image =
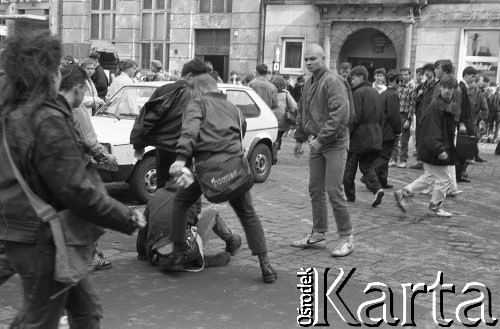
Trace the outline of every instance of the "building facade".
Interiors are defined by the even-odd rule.
[[[330,68],[337,69],[340,63],[347,61],[354,65],[365,65],[371,73],[377,68],[395,69],[403,67],[414,69],[427,63],[446,58],[453,61],[458,78],[465,66],[472,65],[495,81],[500,81],[500,73],[498,69],[500,57],[500,2],[496,0],[372,0],[266,0],[265,51],[264,62],[281,61],[281,73],[306,74],[303,62],[299,61],[307,44],[318,43],[324,47]],[[281,58],[276,58],[276,46],[280,47]]]

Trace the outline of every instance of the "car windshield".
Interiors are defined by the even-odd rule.
[[[99,110],[96,114],[96,116],[112,116],[121,119],[129,119],[134,120],[138,115],[143,106],[150,98],[153,93],[157,88],[153,86],[126,86],[121,89],[108,101]]]

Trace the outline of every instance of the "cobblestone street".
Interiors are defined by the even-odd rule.
[[[308,233],[312,226],[308,187],[307,154],[297,160],[293,155],[293,138],[286,137],[277,163],[266,183],[255,185],[252,191],[255,205],[266,232],[271,261],[279,271],[278,282],[273,285],[261,285],[258,261],[250,253],[245,243],[242,249],[225,268],[208,269],[199,274],[165,275],[136,260],[135,238],[110,232],[103,237],[99,247],[113,263],[112,269],[93,274],[105,309],[103,328],[227,328],[286,328],[295,327],[296,309],[299,305],[296,272],[300,267],[331,268],[332,283],[342,267],[347,272],[354,267],[356,271],[343,297],[356,305],[373,298],[363,297],[362,291],[367,283],[379,281],[391,287],[398,297],[402,294],[401,283],[425,283],[429,286],[435,282],[439,270],[444,273],[444,283],[455,283],[455,296],[451,293],[444,294],[445,316],[456,320],[455,309],[464,298],[461,292],[465,284],[472,281],[481,282],[491,290],[494,317],[500,317],[500,204],[499,199],[500,157],[492,154],[483,154],[488,163],[470,167],[468,171],[472,183],[458,185],[463,194],[455,198],[448,198],[445,205],[454,215],[451,219],[434,218],[428,210],[429,196],[420,195],[413,198],[409,213],[403,214],[397,209],[391,190],[387,191],[381,206],[371,208],[372,194],[356,178],[357,201],[349,206],[355,229],[355,251],[351,256],[340,259],[331,258],[326,250],[299,250],[291,247],[290,243]],[[6,327],[20,306],[19,279],[15,277],[0,287],[0,328]],[[432,319],[432,293],[416,297],[416,303],[422,311],[416,318],[419,328],[437,328]],[[390,168],[390,183],[399,189],[413,180],[422,172],[410,169]],[[231,228],[244,237],[242,228],[232,210],[227,204],[215,205]],[[109,187],[113,195],[129,204],[136,204],[124,186],[113,185]],[[335,223],[332,216],[328,250],[337,242]],[[336,328],[349,327],[341,323],[332,308],[328,318],[339,323]],[[208,252],[221,249],[224,244],[215,241],[208,246]],[[166,305],[170,305],[160,313],[156,312],[159,305]],[[192,308],[188,311],[180,309],[182,302]],[[352,301],[348,291],[357,291]]]

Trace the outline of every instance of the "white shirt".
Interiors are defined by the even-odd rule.
[[[105,99],[109,99],[125,85],[131,84],[135,81],[126,74],[126,73],[122,72],[120,75],[115,78],[109,87],[108,92]]]

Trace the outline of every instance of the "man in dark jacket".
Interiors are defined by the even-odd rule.
[[[418,151],[424,164],[424,173],[416,180],[402,189],[395,192],[396,201],[401,210],[405,212],[407,208],[408,199],[418,192],[431,185],[433,186],[432,197],[429,206],[430,210],[440,217],[450,217],[453,215],[443,208],[443,203],[446,197],[447,192],[452,183],[449,173],[448,166],[454,163],[456,155],[454,142],[456,126],[452,105],[452,98],[457,86],[457,80],[451,75],[444,75],[440,81],[440,95],[432,100],[427,110],[422,118],[422,132]]]
[[[166,84],[160,87],[154,92],[149,101],[145,104],[135,122],[131,133],[130,140],[133,145],[135,151],[135,155],[138,160],[142,159],[145,146],[154,146],[156,155],[157,188],[162,188],[171,177],[168,171],[170,167],[177,157],[176,152],[177,143],[181,134],[182,126],[182,116],[189,103],[193,97],[193,78],[198,75],[209,72],[209,68],[205,63],[198,60],[191,60],[183,66],[181,73],[181,79],[171,84]]]
[[[209,158],[219,153],[224,153],[241,157],[242,147],[241,137],[243,133],[245,119],[237,107],[228,101],[226,95],[218,92],[217,83],[213,76],[209,74],[204,74],[195,78],[195,90],[200,91],[203,96],[195,98],[186,109],[182,127],[182,133],[178,143],[177,152],[177,159],[170,168],[170,173],[177,177],[182,174],[186,164],[194,157],[195,164],[202,158]],[[258,255],[263,279],[265,283],[273,283],[277,278],[277,274],[269,262],[264,231],[252,204],[250,190],[240,195],[235,195],[229,202],[243,226],[249,247],[253,255]],[[172,225],[170,237],[174,244],[174,251],[163,264],[164,267],[173,266],[184,263],[186,247],[185,240],[185,234],[188,210],[202,194],[199,184],[195,179],[195,182],[185,188],[180,188],[176,195],[172,208]]]
[[[346,164],[343,182],[347,200],[351,202],[355,202],[355,180],[358,164],[368,188],[375,196],[372,202],[372,207],[378,206],[381,202],[384,192],[376,174],[374,168],[374,162],[382,148],[382,118],[380,107],[379,93],[368,80],[368,72],[366,68],[362,66],[356,66],[350,71],[349,75],[353,91],[353,99],[355,112],[356,112],[350,133],[351,139]]]
[[[92,52],[89,56],[95,63],[95,71],[91,78],[96,88],[99,97],[104,100],[108,92],[109,81],[107,76],[99,62],[100,56],[98,52]]]
[[[373,165],[380,183],[384,189],[389,189],[394,186],[388,184],[388,166],[397,136],[401,133],[401,124],[399,112],[399,96],[397,92],[397,87],[402,81],[401,74],[389,73],[387,76],[388,87],[380,96],[381,110],[383,119],[382,122],[382,131],[383,139],[381,152],[380,152]],[[362,179],[364,183],[366,179]]]
[[[415,90],[416,99],[415,122],[415,144],[417,150],[418,146],[420,135],[421,122],[420,122],[424,109],[430,104],[436,83],[434,72],[435,68],[434,64],[428,63],[423,66],[422,70],[426,78],[425,82],[419,84]],[[423,169],[423,164],[418,155],[418,150],[417,153],[417,164],[413,165],[408,168],[420,170]]]
[[[70,214],[74,220],[70,222],[89,234],[86,244],[90,246],[94,241],[92,233],[96,230],[90,223],[129,234],[142,225],[142,215],[110,197],[97,173],[90,168],[74,126],[71,107],[63,97],[56,98],[61,80],[59,68],[62,49],[61,42],[47,32],[28,37],[12,37],[5,42],[2,60],[5,64],[5,78],[7,82],[0,99],[1,108],[5,123],[2,127],[0,147],[0,194],[9,198],[2,200],[2,224],[0,228],[0,242],[4,242],[7,255],[22,279],[24,298],[23,309],[14,320],[12,328],[36,328],[53,329],[58,328],[60,314],[66,309],[72,326],[83,328],[98,328],[102,312],[98,298],[87,275],[74,286],[54,280],[56,252],[54,240],[49,223],[43,222],[37,215],[17,180],[3,144],[5,139],[15,165],[33,193],[56,210]],[[79,93],[78,103],[83,102],[84,90]],[[37,49],[37,56],[31,56],[32,49]],[[27,75],[37,79],[26,79]]]

